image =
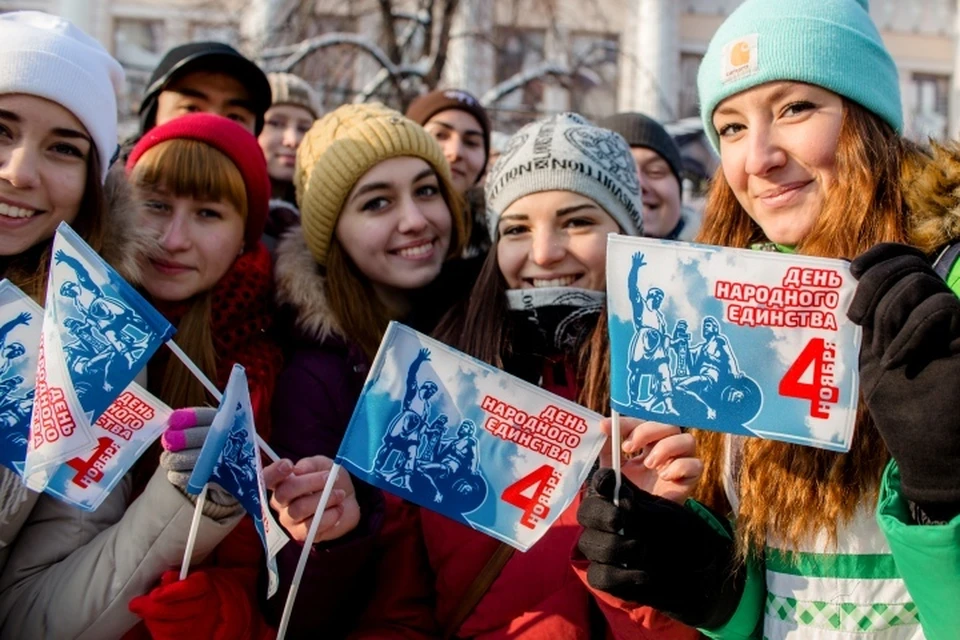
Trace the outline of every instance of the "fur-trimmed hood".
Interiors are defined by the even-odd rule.
[[[904,199],[908,210],[908,225],[909,243],[932,256],[946,245],[960,238],[960,143],[952,142],[942,144],[933,142],[928,153],[917,151],[909,155],[902,168],[901,176]]]
[[[330,306],[326,294],[325,277],[321,272],[307,245],[300,226],[294,226],[284,233],[277,246],[275,268],[276,300],[279,307],[285,307],[292,312],[295,326],[304,338],[313,341],[322,341],[334,336],[342,339],[344,335]]]
[[[104,194],[108,207],[103,243],[100,254],[124,279],[135,285],[139,284],[140,278],[139,257],[148,252],[156,245],[156,239],[151,232],[136,223],[137,206],[132,189],[122,167],[116,162],[108,173],[104,186]]]

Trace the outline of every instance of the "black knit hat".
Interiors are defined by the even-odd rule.
[[[624,137],[631,148],[640,147],[651,149],[661,156],[667,163],[678,182],[682,185],[682,176],[683,164],[680,151],[673,139],[663,126],[655,120],[641,113],[619,113],[601,120],[597,123],[602,127],[618,133]]]
[[[184,74],[199,70],[206,70],[226,73],[243,84],[249,92],[256,120],[255,132],[258,136],[264,125],[264,115],[271,105],[272,99],[271,88],[264,72],[253,62],[245,57],[232,47],[221,42],[196,42],[178,46],[169,50],[152,73],[140,106],[140,119],[141,135],[156,125],[157,97],[175,79]]]

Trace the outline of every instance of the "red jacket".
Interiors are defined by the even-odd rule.
[[[482,639],[565,640],[585,640],[598,637],[644,640],[694,640],[699,633],[649,608],[631,606],[589,589],[570,561],[582,528],[576,521],[578,498],[527,553],[515,551],[475,608],[458,629],[457,637]],[[445,624],[501,542],[441,515],[388,496],[386,524],[380,539],[380,559],[375,594],[352,638],[403,638],[414,639],[442,637]],[[569,397],[571,389],[543,385],[549,389]]]

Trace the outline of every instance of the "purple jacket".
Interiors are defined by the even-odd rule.
[[[313,455],[335,456],[363,386],[370,363],[357,345],[344,338],[326,302],[323,280],[298,228],[284,236],[277,248],[276,277],[277,300],[290,320],[286,335],[291,336],[285,368],[278,378],[272,405],[273,428],[271,442],[278,454],[294,461]],[[353,532],[333,542],[315,545],[305,570],[288,633],[291,637],[306,636],[341,637],[351,629],[367,601],[372,584],[369,578],[375,565],[374,543],[383,524],[384,502],[379,490],[353,479],[361,512],[361,522]],[[275,624],[279,619],[302,546],[291,541],[277,556],[281,589],[268,602],[268,614]]]

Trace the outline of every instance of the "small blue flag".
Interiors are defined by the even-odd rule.
[[[336,461],[357,478],[483,532],[526,552],[575,499],[606,439],[599,428],[601,416],[394,322],[390,324],[384,337],[338,453]]]
[[[43,309],[8,280],[2,280],[0,284],[0,463],[22,476],[24,468],[34,396],[34,391]]]
[[[206,483],[214,483],[235,497],[253,519],[265,548],[269,577],[268,598],[276,592],[278,581],[275,555],[289,541],[268,510],[261,462],[247,380],[244,368],[239,365],[234,365],[217,413],[200,453],[198,461],[188,482],[188,493],[198,495]]]
[[[608,319],[611,350],[611,407],[626,415],[682,426],[785,441],[838,451],[848,451],[852,439],[858,396],[858,357],[862,331],[846,315],[856,284],[845,261],[789,254],[612,235],[608,237],[607,262]]]
[[[108,265],[65,223],[61,223],[54,239],[36,378],[35,409],[32,417],[26,476],[91,450],[97,442],[93,423],[133,380],[159,346],[171,338],[174,332],[172,325]]]

